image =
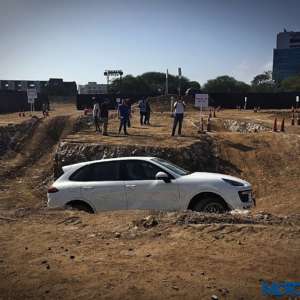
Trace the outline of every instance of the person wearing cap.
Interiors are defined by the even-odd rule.
[[[174,119],[172,132],[172,136],[174,136],[178,124],[178,135],[181,136],[182,125],[184,116],[184,112],[186,105],[182,98],[180,97],[174,104]]]

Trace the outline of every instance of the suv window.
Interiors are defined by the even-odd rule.
[[[120,180],[119,171],[119,162],[102,162],[100,163],[96,163],[85,166],[76,171],[71,175],[69,179],[73,181],[115,181]]]
[[[162,169],[155,165],[151,163],[143,161],[135,160],[129,160],[123,162],[124,170],[124,176],[125,176],[124,180],[155,180],[155,176],[158,172],[163,171]]]

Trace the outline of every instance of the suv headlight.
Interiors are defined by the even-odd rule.
[[[240,182],[228,179],[222,178],[222,180],[226,182],[232,186],[244,186],[244,184]]]

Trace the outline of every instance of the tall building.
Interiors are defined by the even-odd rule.
[[[103,94],[107,93],[107,85],[105,84],[99,84],[96,82],[88,82],[88,84],[83,85],[79,85],[78,88],[78,93],[81,94]]]
[[[277,83],[291,76],[300,75],[300,32],[287,31],[286,30],[277,34],[277,44],[274,50],[273,55],[273,78]]]

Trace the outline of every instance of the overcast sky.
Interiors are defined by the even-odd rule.
[[[67,81],[75,80],[78,84],[90,81],[106,82],[102,72],[106,69],[122,69],[124,73],[136,75],[149,71],[164,71],[168,68],[170,73],[176,74],[178,66],[182,68],[183,75],[202,84],[209,79],[226,74],[233,76],[237,79],[249,82],[256,74],[272,68],[273,49],[276,44],[276,34],[284,29],[300,31],[300,0],[187,0],[183,1],[171,0],[47,0],[0,0],[0,79],[21,79],[46,80],[50,77],[61,78]]]

